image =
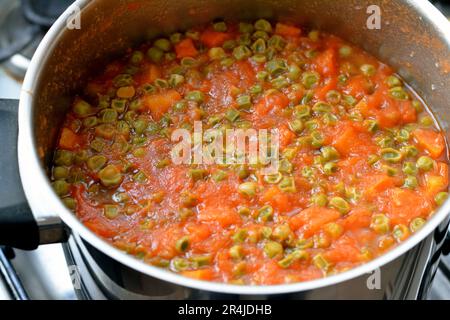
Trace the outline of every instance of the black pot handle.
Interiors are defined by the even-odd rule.
[[[18,128],[18,100],[0,100],[0,203],[0,245],[4,245],[26,250],[31,250],[37,248],[40,239],[38,226],[28,205],[23,190],[20,178],[18,166],[17,146]]]
[[[444,241],[444,243],[442,247],[442,254],[445,255],[449,255],[450,253],[450,229],[449,229],[446,235],[446,237]]]

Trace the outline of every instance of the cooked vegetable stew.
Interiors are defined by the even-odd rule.
[[[236,284],[267,285],[305,281],[348,270],[383,254],[421,228],[447,197],[448,181],[447,151],[444,137],[421,101],[390,68],[366,53],[334,36],[282,23],[272,24],[262,19],[252,23],[236,24],[221,22],[160,38],[129,52],[126,57],[110,64],[101,75],[88,83],[84,93],[76,98],[62,128],[55,156],[52,177],[55,191],[86,226],[115,246],[148,263],[192,278]],[[233,128],[278,129],[280,133],[280,165],[278,173],[264,176],[259,165],[174,165],[170,156],[172,131],[179,128],[192,130],[194,121],[202,121],[204,128],[228,129]]]

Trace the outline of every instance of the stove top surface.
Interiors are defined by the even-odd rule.
[[[67,249],[60,244],[42,246],[35,250],[30,252],[18,250],[4,250],[0,248],[0,300],[9,299],[56,299],[73,300],[87,297],[79,286],[79,273],[84,271],[70,264]],[[18,99],[20,92],[20,82],[28,65],[32,53],[42,37],[42,33],[35,33],[35,38],[0,65],[0,99]],[[432,288],[427,299],[450,299],[450,256],[443,257],[435,277]],[[20,0],[0,0],[0,9],[18,7]],[[450,1],[434,1],[438,8],[450,16]],[[0,32],[0,48],[4,43],[5,37]],[[0,31],[5,29],[1,26],[4,22],[0,13]],[[107,298],[99,293],[95,298]],[[0,10],[4,14],[6,10]]]

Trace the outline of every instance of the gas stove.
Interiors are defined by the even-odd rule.
[[[212,298],[198,293],[193,294],[156,279],[145,277],[125,268],[118,269],[102,254],[81,239],[76,234],[72,234],[66,243],[41,246],[33,251],[23,251],[0,247],[0,300],[7,299],[19,300],[42,299],[76,300],[81,299],[161,299]],[[21,83],[33,53],[48,27],[63,8],[72,1],[40,1],[0,0],[0,99],[18,99],[20,93]],[[391,288],[391,298],[424,299],[450,299],[450,256],[443,256],[436,272],[431,290],[424,291],[413,284],[414,278],[408,281],[400,279],[395,283],[402,288]],[[414,251],[403,263],[414,263],[421,269],[427,271],[428,262],[415,261]],[[450,17],[450,1],[435,1],[436,6]],[[426,243],[419,250],[426,251],[434,244]],[[417,276],[428,278],[422,274]],[[152,288],[150,296],[148,288]],[[354,297],[359,297],[357,291]]]

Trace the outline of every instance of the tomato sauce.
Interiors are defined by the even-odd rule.
[[[418,96],[407,87],[391,68],[360,49],[332,35],[287,24],[259,20],[253,24],[220,22],[179,33],[147,43],[106,67],[103,73],[89,82],[84,92],[74,99],[73,107],[66,117],[55,154],[52,176],[54,188],[64,202],[88,228],[118,248],[148,263],[196,279],[237,284],[270,285],[312,280],[353,268],[381,255],[406,239],[420,228],[446,198],[448,186],[448,166],[446,144],[442,133]],[[280,133],[280,166],[278,174],[264,176],[257,165],[175,165],[169,155],[175,143],[171,139],[171,133],[178,128],[192,129],[194,121],[202,121],[203,127],[223,130],[233,128],[278,129]]]

